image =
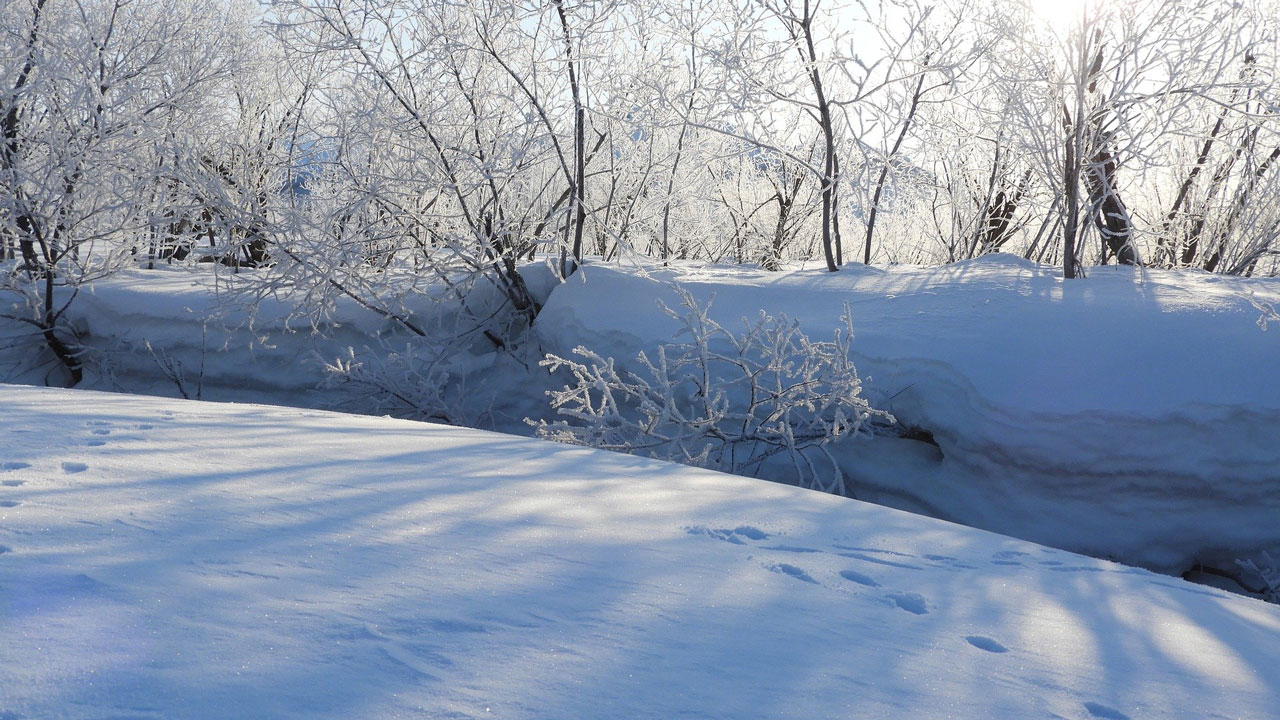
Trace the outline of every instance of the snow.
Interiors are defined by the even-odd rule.
[[[657,307],[655,299],[677,306],[670,283],[678,283],[701,301],[712,300],[711,316],[727,328],[763,312],[788,315],[816,339],[830,339],[848,302],[856,335],[851,349],[873,405],[893,412],[904,424],[930,432],[941,449],[894,441],[846,446],[845,470],[857,480],[857,497],[1063,548],[1177,574],[1201,562],[1227,567],[1261,549],[1280,548],[1280,397],[1280,334],[1260,331],[1251,297],[1273,303],[1280,298],[1280,281],[1122,267],[1093,267],[1087,279],[1064,281],[1056,269],[998,254],[941,267],[846,268],[837,274],[814,269],[775,273],[730,266],[680,266],[642,270],[590,265],[554,293],[536,322],[544,348],[564,357],[581,344],[624,365],[639,352],[670,341],[677,324]]]
[[[431,347],[437,340],[418,338],[399,325],[345,297],[329,297],[322,313],[317,307],[318,297],[332,290],[289,286],[250,270],[233,274],[217,266],[200,265],[193,267],[159,265],[153,270],[124,270],[85,285],[69,305],[65,316],[89,351],[83,388],[177,397],[185,390],[188,397],[220,401],[261,402],[299,407],[335,409],[341,393],[320,389],[328,377],[324,365],[355,351],[360,358],[381,357],[413,347]],[[467,417],[507,431],[525,431],[524,418],[547,405],[541,389],[504,381],[500,376],[520,365],[505,354],[483,352],[453,356],[450,376],[456,383],[464,374],[471,403]],[[491,284],[477,283],[469,293],[466,312],[450,298],[440,301],[441,288],[417,280],[364,290],[379,297],[377,304],[405,314],[418,326],[438,336],[451,337],[458,324],[468,329],[485,325],[475,317],[490,318],[501,299]],[[31,335],[29,327],[0,319],[0,381],[41,385],[58,384],[59,376],[50,372],[52,357],[12,338]],[[533,263],[521,269],[532,294],[543,302],[558,282],[546,263]],[[13,301],[0,290],[0,308]],[[493,350],[486,339],[480,350]]]
[[[198,403],[124,395],[0,386],[0,635],[0,718],[391,718],[656,718],[855,717],[1264,718],[1280,705],[1280,607],[1135,569],[849,499],[648,460],[461,428],[266,406]]]
[[[702,301],[713,298],[711,317],[731,329],[762,311],[793,317],[815,340],[829,340],[847,302],[854,321],[853,355],[871,403],[932,436],[938,446],[896,438],[833,445],[857,498],[1177,576],[1200,565],[1235,571],[1238,561],[1280,555],[1280,358],[1280,333],[1258,328],[1259,305],[1280,304],[1280,281],[1116,267],[1091,267],[1088,278],[1065,282],[1057,269],[998,254],[941,267],[797,269],[773,273],[750,268],[676,263],[672,268],[589,264],[560,286],[544,263],[522,269],[544,308],[523,357],[491,352],[460,353],[451,359],[450,380],[470,404],[452,417],[488,429],[529,435],[525,418],[554,420],[545,392],[564,383],[536,367],[542,350],[567,357],[579,343],[626,366],[640,352],[672,340],[676,322],[658,309],[656,299],[679,305],[669,283],[678,282]],[[106,277],[80,292],[66,315],[94,350],[84,387],[173,396],[180,392],[157,361],[178,363],[190,396],[318,408],[346,398],[356,410],[367,397],[316,390],[325,377],[323,363],[345,355],[349,346],[366,359],[419,341],[355,302],[338,300],[312,331],[302,290],[266,295],[253,271],[234,275],[167,266]],[[445,322],[456,307],[432,305],[429,288],[398,289],[390,285],[379,289],[423,325]],[[31,359],[26,347],[0,348],[0,378],[42,384],[45,370],[18,376],[5,372]],[[252,308],[243,301],[256,290],[263,300]]]

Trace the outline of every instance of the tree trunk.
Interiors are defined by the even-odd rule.
[[[1133,233],[1132,221],[1128,211],[1116,188],[1116,162],[1108,147],[1103,146],[1095,155],[1087,171],[1091,207],[1106,247],[1121,265],[1137,265],[1137,253],[1132,243]]]

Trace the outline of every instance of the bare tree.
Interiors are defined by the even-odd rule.
[[[66,383],[76,385],[83,377],[83,356],[77,332],[63,320],[81,285],[129,263],[135,235],[151,225],[145,211],[157,167],[155,148],[164,143],[164,128],[188,127],[210,108],[205,96],[227,77],[236,57],[235,49],[221,38],[245,19],[242,7],[192,0],[137,4],[116,0],[79,0],[67,3],[33,2],[7,4],[1,12],[6,27],[23,29],[17,34],[4,34],[0,51],[15,71],[3,80],[9,91],[3,99],[3,150],[0,155],[4,232],[21,247],[22,264],[6,269],[0,287],[20,300],[3,317],[30,327],[56,359]]]

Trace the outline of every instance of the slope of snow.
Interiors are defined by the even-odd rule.
[[[0,386],[0,718],[672,718],[876,717],[891,718],[1268,718],[1280,707],[1280,608],[1147,572],[838,497],[647,460],[465,429],[309,411]]]
[[[261,402],[311,408],[341,405],[341,394],[319,390],[326,379],[325,364],[346,357],[352,348],[362,360],[431,345],[434,340],[418,338],[393,321],[343,296],[331,297],[325,313],[316,312],[320,295],[338,295],[328,288],[269,289],[255,271],[232,274],[208,265],[189,267],[160,265],[154,269],[121,271],[84,286],[70,304],[65,317],[89,351],[84,355],[87,367],[81,388],[222,401]],[[450,295],[442,301],[433,298],[446,288],[390,280],[385,288],[360,288],[366,299],[382,296],[375,304],[397,311],[428,332],[452,338],[458,325],[469,330],[484,324],[475,315],[493,322],[500,299],[491,285],[479,283],[468,297],[468,315]],[[488,388],[487,376],[502,373],[509,358],[493,352],[488,340],[481,340],[480,357],[460,352],[450,375],[455,382],[474,365],[498,365],[495,371],[474,373],[467,387],[477,411],[499,416],[505,428],[524,428],[525,398],[511,398],[510,385],[499,382]],[[57,385],[61,379],[51,355],[25,325],[0,320],[0,381]],[[534,263],[522,270],[532,291],[543,299],[557,283],[545,263]],[[0,307],[16,300],[0,290]],[[531,402],[546,405],[539,387]],[[28,337],[27,342],[5,342],[15,337]],[[515,400],[520,407],[505,408],[507,400]]]
[[[214,274],[206,265],[196,269],[160,266],[155,269],[123,271],[90,284],[76,295],[65,314],[85,344],[96,350],[87,356],[89,366],[83,386],[173,396],[180,395],[176,380],[180,378],[189,396],[244,401],[268,399],[285,404],[313,404],[309,397],[323,378],[321,359],[333,360],[347,347],[369,345],[389,325],[373,313],[344,302],[323,327],[327,337],[312,333],[306,317],[300,317],[292,301],[268,297],[253,311],[243,297],[253,275]],[[7,348],[4,381],[42,383],[48,366],[25,372],[37,355],[38,344]],[[160,364],[167,362],[171,365],[168,378]],[[27,332],[20,327],[9,330]]]
[[[1177,574],[1200,561],[1226,567],[1261,550],[1280,546],[1280,333],[1260,331],[1249,294],[1271,303],[1280,298],[1280,282],[1113,267],[1092,268],[1088,279],[1065,282],[1054,269],[1007,256],[995,255],[938,268],[898,267],[887,270],[850,266],[835,274],[819,270],[772,273],[729,267],[680,267],[639,272],[600,265],[588,267],[555,292],[537,322],[546,349],[566,357],[579,343],[624,365],[640,351],[671,340],[677,323],[659,310],[654,299],[679,304],[668,283],[678,282],[702,302],[714,298],[710,315],[728,328],[763,311],[793,318],[815,339],[829,339],[847,302],[851,307],[855,333],[853,353],[874,405],[892,411],[903,423],[931,432],[941,449],[908,450],[902,442],[847,448],[846,471],[856,480],[858,497],[1060,547]]]

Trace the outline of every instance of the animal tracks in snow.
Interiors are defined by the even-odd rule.
[[[764,546],[760,549],[803,554],[824,552],[818,549],[797,546],[779,545],[773,546]]]
[[[849,552],[838,552],[837,555],[865,562],[904,569],[917,570],[923,569],[921,566],[903,563],[870,556],[863,553]]]
[[[1084,702],[1084,706],[1091,716],[1108,720],[1131,720],[1128,715],[1108,706],[1094,702]]]
[[[738,545],[746,545],[745,540],[763,540],[772,536],[752,526],[743,525],[733,529],[716,529],[699,526],[686,528],[686,532],[691,535],[703,535]]]
[[[139,436],[126,434],[132,431],[148,431],[156,429],[156,425],[152,423],[132,423],[124,422],[116,423],[106,420],[92,420],[84,423],[91,437],[83,443],[89,447],[102,447],[109,444],[108,438],[113,442],[123,440],[138,440]],[[173,420],[172,415],[161,415],[167,420]]]
[[[992,653],[1007,653],[1009,649],[1002,644],[988,637],[979,635],[972,635],[964,637],[968,643],[976,648]]]
[[[118,430],[135,431],[146,431],[155,429],[156,425],[149,423],[118,423],[107,420],[88,420],[82,425],[87,431],[87,436],[81,436],[84,444],[90,447],[98,447],[124,439],[138,439],[137,435],[130,437],[116,434]],[[0,489],[20,488],[28,483],[24,476],[28,476],[34,465],[28,462],[15,460],[2,460],[0,464],[0,475],[6,476],[0,482]],[[66,475],[76,475],[87,471],[91,468],[88,463],[75,460],[67,460],[59,463],[58,468]],[[10,496],[0,495],[0,510],[16,508],[22,506],[23,502]],[[0,554],[14,552],[11,547],[0,544]]]
[[[991,563],[996,565],[1023,566],[1023,559],[1029,557],[1029,553],[1018,551],[1007,550],[996,552],[992,557]]]
[[[824,555],[848,558],[870,564],[910,570],[924,570],[924,564],[951,569],[970,569],[974,567],[949,556],[927,555],[921,558],[905,553],[883,549],[836,545],[832,550],[780,543],[769,545],[754,544],[776,536],[747,524],[732,529],[697,526],[684,528],[687,534],[706,536],[736,545],[749,546],[758,551],[772,553],[785,553],[794,557],[798,563],[802,557]],[[929,602],[922,593],[900,590],[890,590],[882,596],[883,601],[894,607],[915,615],[929,614]],[[812,571],[792,562],[762,562],[764,569],[813,585],[825,586]],[[881,582],[857,569],[847,569],[836,571],[843,580],[865,588],[881,588]],[[924,561],[921,565],[911,564],[911,560]]]
[[[780,573],[808,583],[821,584],[802,569],[794,565],[783,563],[766,566],[771,571]]]
[[[839,575],[848,581],[873,588],[881,586],[877,581],[870,577],[861,573],[851,570],[841,570]]]

